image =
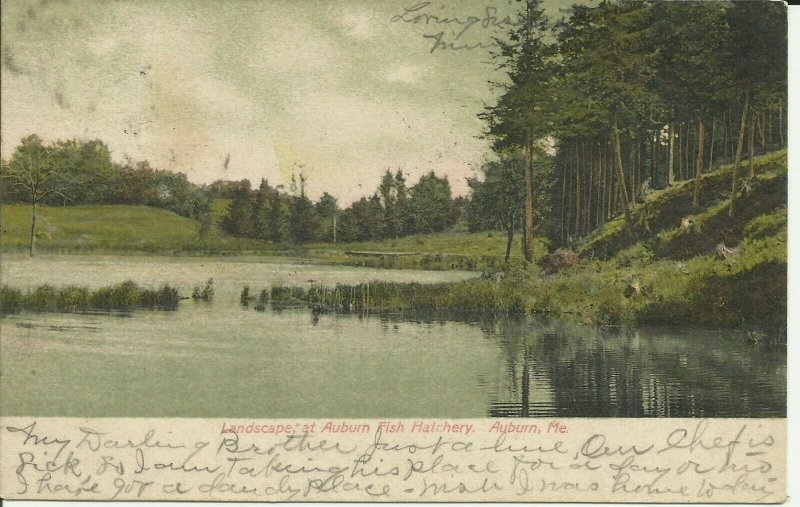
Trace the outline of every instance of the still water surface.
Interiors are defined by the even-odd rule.
[[[785,415],[786,347],[756,344],[742,332],[684,328],[601,330],[555,320],[498,318],[454,321],[404,316],[313,315],[306,309],[256,311],[238,306],[238,295],[245,283],[256,291],[276,283],[304,285],[382,280],[432,282],[465,279],[475,273],[380,270],[233,259],[72,256],[40,256],[32,261],[22,257],[4,256],[1,273],[3,283],[24,289],[47,283],[99,287],[129,279],[147,287],[170,283],[189,295],[192,286],[214,277],[217,292],[214,302],[183,301],[177,312],[135,311],[125,316],[25,313],[0,319],[0,411],[5,415],[275,418],[286,417],[686,417],[772,417]]]

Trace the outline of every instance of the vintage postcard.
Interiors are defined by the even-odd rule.
[[[0,495],[15,500],[459,502],[577,502],[782,503],[787,497],[788,24],[786,4],[766,1],[380,0],[2,0],[2,144],[0,182]]]

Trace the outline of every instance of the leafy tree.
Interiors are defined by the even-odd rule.
[[[548,37],[549,22],[541,6],[541,0],[517,0],[525,5],[520,11],[518,27],[510,31],[508,41],[497,40],[500,47],[500,68],[506,70],[509,81],[496,106],[488,108],[482,116],[489,123],[488,134],[495,139],[495,149],[503,149],[515,146],[524,149],[527,159],[524,183],[525,197],[525,212],[523,250],[526,260],[533,262],[534,200],[534,161],[537,141],[548,134],[546,112],[549,108],[545,106],[553,79],[552,59],[555,47]]]
[[[277,192],[271,193],[270,206],[270,240],[277,243],[281,243],[289,241],[291,237],[291,223],[292,209],[290,196]]]
[[[440,232],[454,225],[455,217],[450,185],[446,177],[440,178],[431,171],[420,178],[419,182],[410,189],[409,209],[414,233],[427,233]]]
[[[319,225],[319,229],[320,239],[324,241],[333,242],[337,242],[337,233],[336,231],[339,211],[338,206],[337,199],[325,191],[314,207]]]
[[[32,135],[23,139],[21,145],[15,150],[3,176],[6,180],[19,189],[26,199],[31,208],[31,221],[29,245],[29,256],[34,257],[37,219],[37,205],[50,196],[56,195],[65,200],[70,189],[64,182],[59,179],[59,173],[69,161],[59,157],[54,157],[52,151],[42,143],[41,139],[37,135]]]
[[[256,239],[269,240],[271,229],[270,217],[271,211],[270,194],[276,191],[270,187],[266,179],[262,179],[258,188],[254,193],[252,199],[249,222],[250,236]]]
[[[293,198],[292,202],[290,222],[290,235],[292,242],[297,244],[310,242],[316,239],[317,235],[318,225],[317,218],[314,212],[314,207],[312,203],[304,193]]]
[[[381,205],[380,198],[377,194],[369,198],[363,197],[354,203],[342,213],[340,232],[340,237],[343,242],[365,241],[381,237],[382,233],[381,218],[383,208]]]
[[[231,201],[228,206],[226,214],[221,218],[219,224],[222,230],[231,235],[245,237],[249,235],[249,223],[252,213],[250,195],[250,185],[248,179],[247,184],[239,187],[232,197]]]
[[[471,192],[471,198],[468,208],[470,230],[480,230],[487,226],[491,228],[500,228],[506,232],[507,240],[505,255],[505,261],[509,260],[514,237],[514,233],[524,216],[525,204],[525,158],[520,153],[515,156],[501,156],[500,160],[488,162],[482,167],[483,179],[473,178],[467,179]]]

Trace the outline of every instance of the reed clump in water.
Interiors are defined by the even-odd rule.
[[[210,279],[206,281],[204,286],[199,284],[194,287],[192,295],[192,299],[196,301],[200,300],[205,301],[211,301],[213,298],[215,293],[214,288],[214,279]]]
[[[130,280],[118,284],[93,291],[83,287],[70,286],[58,287],[46,284],[29,291],[25,291],[5,286],[0,287],[0,315],[24,310],[37,311],[77,312],[93,310],[128,310],[136,308],[172,310],[176,309],[181,298],[177,289],[166,284],[157,289],[149,289],[140,287]]]
[[[292,306],[307,306],[320,312],[356,313],[371,312],[386,312],[410,310],[419,311],[442,311],[464,313],[495,313],[511,314],[524,312],[519,295],[511,291],[502,290],[497,284],[491,281],[478,280],[469,282],[430,284],[382,282],[378,281],[356,284],[338,284],[334,287],[314,286],[308,288],[273,285],[270,292],[272,305],[281,307]]]

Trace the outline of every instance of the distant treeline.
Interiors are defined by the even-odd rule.
[[[344,209],[340,208],[335,198],[326,192],[314,203],[305,193],[305,175],[293,176],[288,189],[281,185],[272,187],[263,179],[257,189],[252,189],[249,180],[233,181],[219,180],[205,186],[189,182],[185,174],[152,168],[147,161],[119,163],[112,162],[109,148],[101,141],[61,140],[46,144],[35,134],[22,139],[9,161],[3,160],[0,166],[0,202],[29,204],[35,209],[38,205],[63,206],[109,204],[143,205],[165,209],[201,221],[201,231],[207,231],[211,224],[211,202],[215,199],[230,199],[228,207],[217,225],[229,235],[282,243],[305,243],[313,241],[333,241],[348,242],[401,237],[413,234],[439,232],[454,226],[467,201],[463,198],[453,198],[449,181],[431,172],[422,176],[416,184],[409,187],[402,171],[386,171],[378,188],[371,197],[363,197]]]
[[[317,202],[312,202],[305,193],[306,176],[293,177],[288,192],[282,191],[262,179],[258,189],[251,189],[248,179],[237,182],[216,182],[209,187],[216,195],[232,199],[219,224],[224,231],[232,235],[283,243],[304,243],[314,241],[326,241],[349,242],[402,237],[412,234],[440,232],[454,225],[464,204],[463,198],[453,199],[449,182],[446,177],[438,177],[433,172],[423,175],[415,186],[408,187],[405,176],[401,170],[394,173],[387,169],[376,192],[370,197],[363,197],[344,209],[340,209],[336,199],[326,192]]]
[[[210,195],[202,187],[190,182],[184,174],[152,168],[147,161],[122,164],[112,162],[109,148],[101,141],[60,140],[47,145],[35,134],[23,139],[8,162],[4,161],[0,167],[2,182],[0,189],[0,203],[31,203],[62,206],[96,204],[118,204],[143,205],[170,210],[180,215],[197,219],[207,226],[210,222]]]

